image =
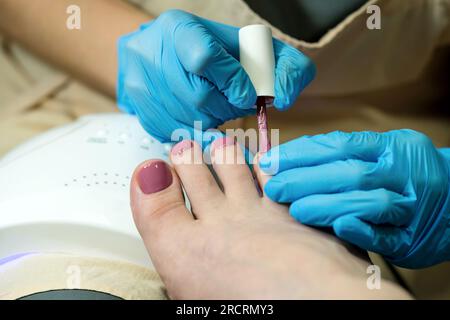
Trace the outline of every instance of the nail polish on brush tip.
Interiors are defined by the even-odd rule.
[[[259,139],[258,148],[259,153],[265,153],[270,150],[271,146],[269,135],[267,116],[266,105],[266,97],[262,96],[257,98],[257,111],[258,133]]]
[[[159,161],[153,161],[144,165],[140,170],[137,177],[139,186],[141,190],[144,194],[150,194],[158,192],[164,190],[172,184],[173,180],[172,174],[170,169],[168,165],[163,161],[157,160]]]

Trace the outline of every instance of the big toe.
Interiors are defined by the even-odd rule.
[[[170,247],[184,241],[182,230],[186,231],[194,219],[186,207],[178,177],[171,167],[163,161],[159,160],[149,160],[139,165],[134,172],[131,183],[131,206],[134,220],[138,230],[141,235],[153,262],[157,270],[164,276],[164,265],[174,262],[170,260],[171,253]]]

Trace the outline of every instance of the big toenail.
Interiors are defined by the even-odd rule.
[[[235,139],[231,137],[221,137],[212,142],[211,146],[211,150],[222,148],[229,146],[231,146],[235,144]]]
[[[158,192],[164,190],[172,184],[173,179],[171,171],[168,165],[163,161],[154,161],[143,166],[138,174],[138,183],[141,190],[144,194],[150,194]]]
[[[187,150],[191,149],[193,146],[193,142],[190,140],[183,140],[175,145],[172,149],[171,151],[172,155],[176,156],[180,156],[181,155]]]

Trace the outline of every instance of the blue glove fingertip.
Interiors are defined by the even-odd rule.
[[[352,216],[343,216],[335,221],[333,224],[333,229],[336,235],[340,238],[344,240],[354,244],[366,250],[373,250],[374,235],[371,228],[368,224],[361,221],[356,217]]]
[[[269,173],[266,171],[269,167],[270,168],[271,161],[270,158],[270,151],[266,152],[268,153],[263,154],[260,158],[258,164],[259,162],[259,166],[265,173]]]
[[[271,178],[266,184],[264,187],[264,191],[265,195],[275,202],[279,202],[281,198],[281,193],[284,185],[275,178]]]
[[[275,96],[274,105],[278,110],[283,111],[289,109],[295,102],[301,93],[312,81],[315,77],[316,71],[316,67],[313,61],[308,57],[297,50],[284,44],[283,54],[280,57],[277,65],[275,87]]]
[[[313,208],[318,206],[311,205],[311,198],[303,198],[292,202],[289,208],[289,212],[292,217],[299,222],[303,224],[314,226],[324,227],[325,226],[329,226],[329,222],[325,217],[325,220],[322,212],[318,214]]]
[[[272,175],[279,173],[280,169],[280,161],[278,153],[278,149],[276,149],[276,152],[273,152],[269,151],[261,156],[258,163],[260,168],[265,174]],[[275,148],[271,149],[274,150]]]
[[[301,223],[302,223],[301,219],[300,218],[300,212],[299,207],[297,202],[293,202],[289,207],[289,214],[297,221]]]
[[[292,103],[290,103],[284,99],[278,97],[278,93],[277,95],[276,93],[277,97],[275,97],[273,104],[276,109],[280,111],[284,111],[290,108],[291,104]]]

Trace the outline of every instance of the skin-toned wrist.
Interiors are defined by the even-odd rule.
[[[38,1],[16,0],[1,0],[0,5],[0,32],[7,37],[19,43],[34,53],[91,86],[111,96],[115,96],[117,61],[116,44],[119,37],[136,29],[143,23],[153,18],[130,5],[118,0],[42,0]],[[66,11],[70,5],[77,5],[80,9],[80,30],[71,30],[67,28],[66,23],[69,15]]]

